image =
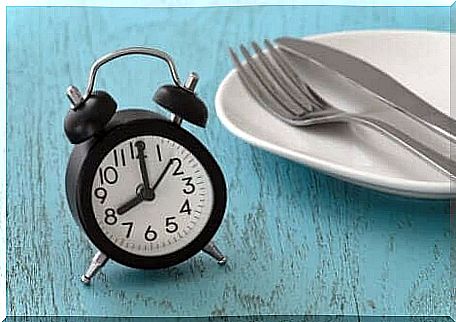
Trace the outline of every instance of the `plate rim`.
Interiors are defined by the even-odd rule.
[[[420,181],[401,178],[386,177],[382,175],[378,175],[370,172],[360,171],[348,166],[338,164],[307,155],[301,152],[297,152],[254,136],[237,127],[227,116],[223,107],[222,98],[227,83],[234,78],[237,72],[234,68],[229,71],[220,84],[215,95],[215,108],[217,116],[223,125],[234,135],[252,145],[298,163],[342,180],[361,186],[380,191],[411,197],[430,199],[446,199],[455,197],[451,180],[438,182]],[[446,35],[450,36],[450,32],[437,31],[401,30],[393,29],[391,30],[379,29],[377,30],[341,31],[329,33],[305,36],[301,38],[316,40],[338,37],[345,35],[374,34],[418,34],[437,35],[441,36]]]

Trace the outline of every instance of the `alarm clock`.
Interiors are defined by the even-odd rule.
[[[87,88],[84,95],[74,86],[67,88],[67,95],[72,105],[64,121],[65,134],[74,147],[68,162],[66,174],[66,195],[72,215],[98,251],[81,279],[87,285],[109,258],[131,268],[154,269],[169,267],[178,264],[203,251],[215,258],[219,264],[224,264],[227,260],[212,240],[223,219],[227,198],[225,179],[219,166],[208,150],[196,137],[181,127],[182,120],[204,128],[208,117],[206,105],[194,92],[199,76],[192,72],[185,83],[181,83],[174,62],[168,54],[158,49],[141,47],[130,47],[113,52],[98,59],[91,67]],[[96,73],[102,65],[117,58],[131,54],[152,56],[167,62],[174,84],[161,86],[154,95],[154,101],[171,113],[171,118],[145,109],[125,109],[117,111],[117,102],[106,91],[94,91]]]

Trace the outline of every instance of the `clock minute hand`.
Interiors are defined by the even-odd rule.
[[[149,177],[148,175],[144,152],[145,148],[145,143],[142,141],[138,141],[134,144],[137,148],[138,152],[138,156],[141,174],[143,182],[145,192],[149,192],[153,190],[150,187]]]
[[[154,192],[168,171],[172,164],[172,160],[170,160],[152,188],[148,188],[150,189],[147,194],[146,192],[146,188],[144,186],[137,194],[134,198],[128,201],[117,209],[117,214],[121,215],[125,213],[145,200],[151,201],[155,198]],[[147,198],[150,194],[151,198]],[[138,151],[140,151],[139,148]]]

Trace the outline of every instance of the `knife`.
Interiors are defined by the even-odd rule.
[[[275,40],[280,48],[290,53],[298,56],[302,58],[306,58],[326,68],[336,72],[341,76],[353,82],[372,93],[389,105],[419,122],[453,142],[456,142],[456,121],[438,110],[415,94],[389,75],[372,65],[366,62],[361,59],[337,49],[312,41],[288,37],[283,37]]]

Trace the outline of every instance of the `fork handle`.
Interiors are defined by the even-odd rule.
[[[405,133],[390,125],[380,120],[366,116],[356,115],[345,115],[350,121],[354,121],[362,124],[374,129],[378,130],[378,131],[399,143],[414,153],[422,159],[438,169],[441,172],[453,179],[456,179],[456,162],[432,149],[414,139]]]

